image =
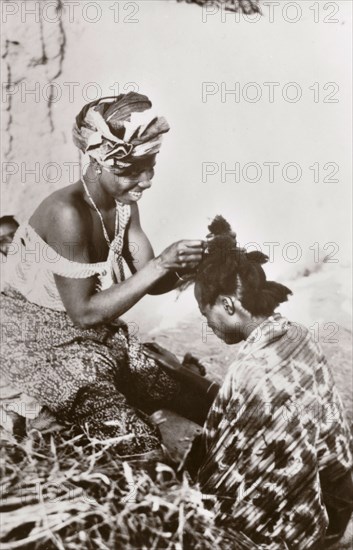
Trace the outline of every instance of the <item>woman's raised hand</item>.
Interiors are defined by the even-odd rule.
[[[167,247],[158,257],[161,267],[169,271],[175,271],[186,272],[195,269],[202,259],[203,251],[205,246],[203,240],[181,240],[174,243]]]

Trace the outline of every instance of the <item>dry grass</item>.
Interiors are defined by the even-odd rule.
[[[115,459],[110,444],[98,447],[83,435],[75,432],[45,435],[33,430],[23,443],[10,444],[4,441],[1,450],[1,490],[2,494],[1,545],[2,550],[21,548],[32,549],[110,549],[115,548],[152,550],[156,548],[177,549],[187,548],[200,549],[251,548],[241,536],[230,531],[224,532],[215,525],[212,512],[205,508],[201,493],[196,488],[191,486],[185,473],[179,480],[171,467],[158,462],[148,472]]]
[[[110,444],[104,449],[85,439],[83,435],[75,432],[45,436],[34,430],[23,442],[3,443],[1,450],[1,550],[17,549],[110,549],[143,549],[166,548],[178,550],[198,549],[227,550],[250,547],[235,533],[222,531],[215,524],[212,512],[208,510],[197,487],[191,485],[187,477],[178,478],[168,466],[161,464],[148,473],[116,460]],[[321,328],[333,320],[341,324],[336,343],[328,338],[330,331],[324,330],[319,339],[333,369],[349,420],[353,420],[352,391],[352,332],[343,324],[342,303],[345,298],[340,289],[319,275],[314,274],[301,280],[308,285],[312,318],[305,323],[310,326],[319,320]],[[197,354],[208,367],[208,375],[218,382],[222,380],[228,365],[234,360],[235,350],[211,336],[204,342],[202,338],[201,321],[191,317],[171,329],[153,333],[157,341],[181,357],[187,351]],[[181,447],[180,438],[192,435],[192,429],[179,419],[169,420],[160,426],[169,449],[176,456]],[[353,546],[353,524],[352,520],[343,541],[331,550],[350,550]],[[296,295],[306,296],[306,289],[300,286]]]

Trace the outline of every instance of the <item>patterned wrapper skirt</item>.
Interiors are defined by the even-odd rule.
[[[150,420],[148,415],[160,408],[165,407],[179,395],[180,385],[161,370],[160,366],[144,354],[144,346],[136,339],[129,336],[126,325],[121,321],[95,329],[82,329],[74,325],[67,314],[38,306],[30,302],[15,290],[8,288],[1,295],[0,309],[1,331],[1,374],[11,386],[31,397],[54,413],[59,422],[78,424],[89,436],[102,440],[114,438],[116,453],[122,456],[139,455],[161,450],[161,438],[159,430]]]

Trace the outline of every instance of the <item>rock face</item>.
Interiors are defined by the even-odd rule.
[[[15,214],[21,218],[22,207],[29,195],[33,196],[33,185],[36,189],[36,194],[41,195],[41,187],[45,186],[45,194],[49,191],[48,184],[55,179],[52,154],[56,144],[60,147],[60,137],[55,134],[52,113],[52,103],[55,91],[52,83],[61,73],[65,52],[65,36],[61,14],[62,9],[61,0],[46,2],[28,0],[15,2],[6,0],[2,4],[3,31],[2,36],[2,68],[3,80],[1,110],[2,150],[2,170],[1,215]]]

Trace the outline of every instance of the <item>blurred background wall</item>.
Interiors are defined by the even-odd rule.
[[[318,270],[326,257],[328,269],[336,284],[334,291],[350,296],[351,209],[350,121],[351,117],[349,66],[351,62],[350,39],[351,3],[344,1],[321,3],[305,1],[263,4],[263,15],[250,17],[228,14],[215,6],[205,8],[172,0],[108,1],[100,2],[47,0],[10,2],[2,2],[3,77],[2,102],[2,176],[1,215],[13,214],[23,221],[47,193],[78,180],[81,160],[71,140],[71,128],[75,116],[84,104],[102,95],[112,95],[133,90],[150,95],[157,113],[165,115],[171,126],[159,156],[154,184],[140,203],[142,223],[157,253],[176,239],[204,237],[210,218],[221,213],[232,223],[241,244],[259,248],[272,255],[267,272],[287,282]],[[177,310],[168,311],[168,301],[146,298],[132,315],[148,315],[152,324]]]

